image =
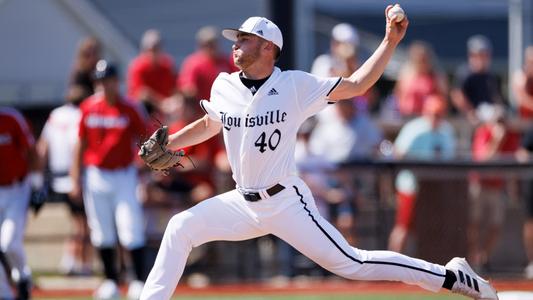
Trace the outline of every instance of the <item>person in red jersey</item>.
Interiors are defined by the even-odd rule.
[[[23,246],[23,241],[32,184],[29,171],[36,168],[36,162],[35,141],[27,123],[19,111],[13,108],[5,107],[0,107],[0,164],[2,168],[0,176],[0,299],[14,299],[11,288],[9,285],[8,276],[17,284],[18,294],[17,299],[29,299],[31,287],[31,271],[27,263],[25,252]]]
[[[488,271],[490,259],[503,230],[507,205],[510,200],[510,186],[511,181],[498,174],[485,174],[478,172],[471,172],[469,179],[469,224],[467,233],[469,258],[473,266],[481,271]],[[482,162],[514,159],[514,153],[520,148],[520,134],[510,124],[503,105],[483,103],[478,106],[476,115],[481,124],[475,129],[472,139],[471,150],[473,160]]]
[[[145,32],[141,41],[141,52],[131,63],[128,70],[127,81],[128,96],[135,100],[141,101],[147,108],[150,113],[154,108],[157,112],[160,108],[162,102],[175,94],[176,90],[176,73],[174,64],[174,60],[170,55],[163,51],[161,34],[157,30],[151,29]]]
[[[215,28],[211,26],[207,26],[200,29],[196,35],[196,39],[198,46],[198,50],[186,57],[181,67],[178,82],[180,89],[186,98],[196,100],[209,99],[212,84],[221,71],[231,73],[237,70],[230,57],[219,50],[219,31]]]
[[[114,299],[119,295],[115,248],[117,241],[129,252],[136,278],[129,284],[128,299],[138,299],[146,276],[144,265],[144,251],[145,241],[142,209],[136,195],[137,179],[137,169],[133,164],[136,151],[135,145],[145,134],[146,120],[137,105],[121,96],[119,89],[118,69],[112,64],[102,60],[97,63],[95,73],[97,93],[83,101],[80,107],[81,113],[79,128],[79,140],[75,150],[74,161],[71,173],[74,184],[72,191],[74,197],[79,197],[83,186],[83,198],[89,223],[91,242],[98,250],[104,267],[105,279],[94,295],[96,299]]]

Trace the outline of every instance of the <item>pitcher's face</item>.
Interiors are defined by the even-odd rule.
[[[234,63],[239,69],[244,70],[250,66],[255,62],[261,58],[261,50],[262,46],[265,41],[255,35],[243,33],[239,33],[237,36],[237,41],[235,41],[232,47],[232,51]]]

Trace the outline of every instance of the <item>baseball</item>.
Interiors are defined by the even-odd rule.
[[[396,22],[401,22],[403,19],[405,14],[403,9],[401,8],[399,4],[395,4],[388,12],[387,15],[390,20],[392,20],[396,15]]]

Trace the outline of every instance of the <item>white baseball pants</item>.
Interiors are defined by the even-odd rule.
[[[146,282],[140,300],[155,300],[170,299],[183,272],[187,258],[192,248],[210,241],[220,240],[237,241],[272,234],[277,236],[326,269],[340,276],[355,280],[376,280],[399,281],[420,286],[431,291],[438,291],[444,282],[446,270],[443,266],[416,259],[390,251],[365,251],[350,246],[339,232],[323,218],[319,214],[310,191],[303,181],[295,176],[280,182],[286,188],[276,195],[257,202],[247,202],[236,189],[206,200],[187,210],[172,217],[168,224],[155,262]]]
[[[113,170],[107,170],[91,166],[88,166],[85,172],[84,181],[84,200],[92,244],[96,247],[101,248],[115,247],[117,240],[117,233],[120,244],[129,250],[144,246],[145,240],[143,215],[142,208],[139,202],[136,194],[137,180],[137,170],[133,166],[121,169]]]

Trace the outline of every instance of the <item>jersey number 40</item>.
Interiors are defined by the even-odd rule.
[[[267,136],[266,132],[261,133],[261,134],[255,142],[255,146],[259,148],[259,151],[262,153],[266,151],[267,147],[271,150],[273,151],[276,149],[280,142],[281,138],[281,133],[279,129],[275,129],[274,131],[269,137],[267,143]]]

